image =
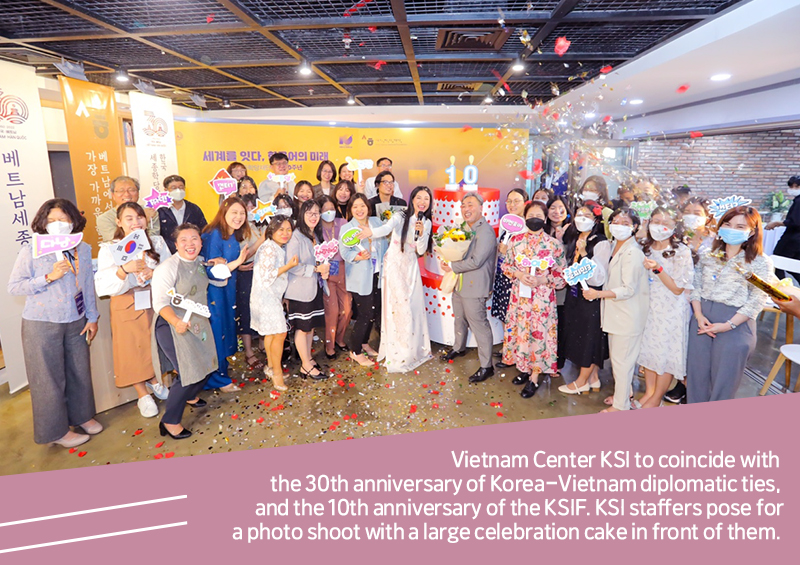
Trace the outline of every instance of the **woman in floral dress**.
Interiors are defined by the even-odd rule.
[[[506,318],[502,365],[507,366],[515,365],[521,373],[511,382],[526,385],[520,394],[524,398],[530,398],[536,393],[540,373],[555,373],[557,369],[557,316],[555,291],[566,286],[561,272],[566,266],[563,245],[544,231],[547,215],[547,207],[539,202],[530,202],[525,209],[525,216],[528,232],[511,237],[502,268],[505,275],[513,280],[508,313]],[[545,270],[537,269],[532,275],[531,268],[520,263],[526,257],[533,264],[546,260]]]

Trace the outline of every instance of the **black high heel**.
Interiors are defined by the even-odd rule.
[[[328,376],[324,374],[320,370],[317,366],[312,367],[312,371],[315,367],[318,371],[317,375],[312,374],[311,371],[305,371],[301,364],[300,372],[304,379],[307,377],[309,377],[315,380],[324,380],[328,378]]]
[[[163,422],[160,422],[159,425],[160,434],[162,437],[168,435],[173,439],[179,440],[181,439],[185,439],[191,436],[192,432],[185,428],[179,433],[180,434],[175,435],[168,431]]]

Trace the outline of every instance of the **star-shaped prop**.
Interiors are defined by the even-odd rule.
[[[274,216],[276,212],[276,208],[271,201],[265,203],[259,199],[257,201],[257,206],[254,212],[254,221],[258,223],[263,221],[269,216]]]
[[[167,207],[171,205],[173,201],[167,192],[158,191],[156,188],[152,188],[150,196],[149,196],[144,199],[145,203],[145,207],[157,210],[162,207]]]

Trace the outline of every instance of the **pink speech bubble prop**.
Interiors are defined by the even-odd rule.
[[[33,257],[37,258],[50,253],[56,253],[58,261],[63,260],[63,252],[75,248],[82,241],[83,233],[61,235],[41,234],[33,233]]]

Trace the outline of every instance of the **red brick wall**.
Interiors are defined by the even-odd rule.
[[[800,129],[784,130],[713,136],[684,140],[653,140],[640,142],[637,162],[638,171],[656,179],[664,190],[686,183],[692,188],[692,194],[714,198],[737,194],[752,199],[755,206],[763,210],[766,195],[776,190],[786,190],[788,177],[800,174]]]

